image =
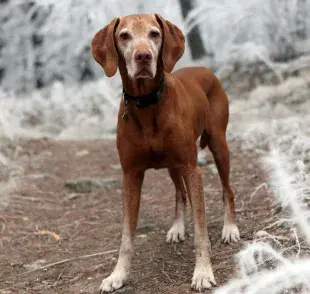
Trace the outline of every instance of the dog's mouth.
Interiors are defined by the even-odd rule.
[[[154,77],[154,76],[151,70],[150,65],[149,63],[148,65],[144,65],[140,66],[135,75],[135,78],[150,78],[150,79]]]

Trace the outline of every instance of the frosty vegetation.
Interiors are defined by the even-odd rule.
[[[310,195],[310,135],[308,126],[310,122],[310,117],[308,111],[310,105],[307,93],[309,93],[309,79],[293,78],[278,86],[270,87],[260,87],[252,92],[248,101],[243,100],[245,107],[241,120],[236,122],[231,128],[237,127],[240,138],[247,139],[248,145],[244,148],[257,148],[261,155],[261,165],[270,175],[270,182],[266,183],[276,196],[276,200],[282,208],[289,211],[286,218],[280,219],[271,224],[269,228],[286,223],[290,229],[294,245],[288,248],[284,246],[286,237],[270,235],[267,229],[256,233],[258,241],[248,245],[236,256],[237,270],[237,278],[215,291],[216,294],[249,293],[296,293],[292,291],[297,289],[299,293],[310,293],[310,279],[309,272],[310,258],[304,258],[300,257],[301,246],[310,246],[310,231],[309,220],[310,214],[308,206]],[[271,149],[267,152],[258,147],[266,145]],[[260,237],[268,237],[261,239],[275,241],[267,243],[259,241]],[[258,119],[252,123],[246,124],[251,120],[251,115]],[[293,249],[294,253],[288,256],[284,253]],[[287,102],[291,99],[296,99],[300,102]],[[236,111],[233,115],[237,115],[238,105],[234,105]],[[271,244],[276,244],[277,251]],[[302,111],[301,104],[306,108]],[[272,261],[273,267],[268,263]]]
[[[281,82],[285,75],[295,73],[300,68],[310,64],[310,59],[302,60],[310,47],[310,21],[306,14],[310,9],[310,0],[266,0],[263,6],[261,1],[233,0],[197,0],[197,8],[190,13],[186,21],[183,21],[178,0],[157,0],[155,4],[139,0],[127,2],[118,0],[90,0],[86,2],[81,0],[69,1],[41,1],[7,0],[0,2],[0,97],[2,105],[0,112],[0,132],[10,136],[21,135],[40,135],[56,137],[81,137],[81,131],[74,135],[74,126],[80,125],[84,133],[91,137],[104,136],[110,133],[111,127],[107,122],[115,122],[115,106],[120,98],[120,85],[118,76],[112,82],[104,77],[102,69],[94,61],[90,53],[90,42],[95,32],[109,22],[112,18],[120,15],[141,12],[158,12],[175,23],[187,34],[196,23],[199,23],[205,45],[210,53],[206,59],[193,62],[187,50],[178,66],[188,65],[196,63],[211,66],[220,77],[229,82],[234,81],[235,72],[241,73],[247,82],[246,88],[255,86],[261,82]],[[89,132],[88,124],[97,124],[95,133]],[[287,61],[296,61],[293,67],[287,67]],[[93,108],[101,109],[97,114],[91,113]],[[258,66],[264,68],[257,78]],[[80,83],[86,84],[80,92]],[[58,95],[59,91],[63,91],[64,95]],[[109,111],[102,111],[103,107]]]
[[[287,212],[287,218],[278,220],[274,226],[284,222],[288,224],[292,233],[294,254],[286,255],[287,249],[265,240],[276,239],[280,246],[282,241],[269,234],[267,228],[257,233],[258,241],[247,245],[236,257],[236,279],[217,289],[214,293],[282,293],[297,288],[302,293],[310,293],[310,259],[303,259],[299,253],[302,246],[309,246],[310,239],[309,212],[307,205],[310,200],[310,113],[310,16],[310,0],[197,0],[197,8],[183,22],[177,0],[137,1],[112,0],[38,1],[12,0],[0,2],[0,136],[13,140],[22,137],[49,137],[59,139],[81,139],[113,136],[121,90],[119,76],[108,80],[90,55],[90,42],[95,32],[106,24],[115,16],[134,13],[158,12],[175,23],[186,33],[199,22],[205,45],[211,54],[205,59],[193,62],[187,52],[178,66],[188,65],[197,63],[212,67],[230,91],[231,113],[228,138],[246,139],[247,144],[244,148],[258,149],[261,165],[269,174],[271,182],[265,183],[277,196],[275,200]],[[10,177],[9,185],[0,189],[1,194],[16,184],[14,173]],[[0,166],[8,166],[8,160],[0,154]],[[274,267],[267,266],[269,260],[273,261]],[[269,238],[258,238],[263,235]]]

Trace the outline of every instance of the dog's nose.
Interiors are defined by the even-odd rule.
[[[135,53],[135,61],[140,62],[147,62],[151,61],[152,57],[152,55],[150,51],[148,50],[140,50]]]

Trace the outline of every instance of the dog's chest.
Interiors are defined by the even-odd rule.
[[[151,146],[149,153],[149,163],[153,165],[157,165],[164,164],[167,159],[169,156],[169,154],[163,150],[154,150]]]
[[[183,164],[186,160],[186,148],[184,143],[187,140],[182,121],[179,121],[177,116],[162,109],[156,113],[153,113],[150,108],[143,111],[143,117],[141,114],[136,116],[136,121],[132,120],[132,124],[127,126],[132,127],[132,131],[127,131],[126,137],[128,138],[127,145],[130,141],[131,147],[132,162],[140,164],[146,168],[153,168],[157,169],[162,168],[177,167]]]
[[[161,168],[174,167],[179,166],[182,161],[183,163],[183,157],[180,151],[176,134],[170,131],[165,131],[161,130],[160,132],[156,132],[149,136],[144,137],[145,141],[144,141],[148,165],[148,168],[154,168],[156,169]]]
[[[168,167],[173,164],[174,161],[175,163],[175,159],[172,150],[163,147],[159,148],[155,148],[157,147],[155,144],[155,147],[151,145],[152,146],[148,146],[147,159],[148,157],[147,163],[147,167],[150,168],[155,168],[155,169]]]

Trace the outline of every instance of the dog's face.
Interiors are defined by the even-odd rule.
[[[167,72],[171,72],[175,64],[183,54],[184,48],[184,37],[181,31],[174,25],[168,21],[166,21],[160,16],[151,14],[149,15],[131,15],[113,19],[111,23],[97,33],[93,39],[92,44],[92,52],[95,59],[103,68],[107,76],[113,76],[116,72],[119,61],[125,62],[127,73],[130,79],[144,78],[151,79],[156,76],[158,66],[158,62],[162,62],[163,67]]]
[[[128,16],[120,18],[120,21],[114,35],[116,44],[119,54],[125,62],[128,74],[131,79],[142,78],[154,78],[156,74],[157,62],[161,48],[163,35],[162,35],[160,26],[154,15],[136,15],[134,16]]]

